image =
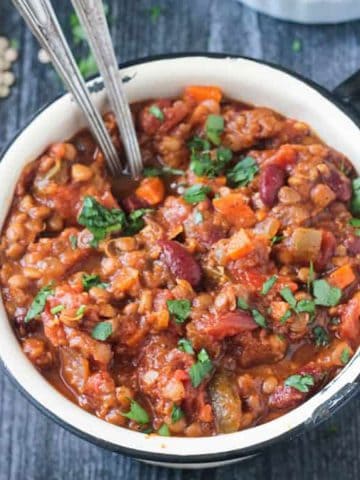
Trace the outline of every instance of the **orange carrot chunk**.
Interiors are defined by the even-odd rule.
[[[184,97],[190,97],[199,103],[205,100],[211,99],[220,104],[222,97],[222,92],[219,87],[213,86],[187,86],[184,92]]]
[[[349,264],[345,264],[334,271],[330,274],[329,279],[329,283],[333,286],[338,288],[343,289],[352,283],[356,278],[352,268]]]
[[[165,189],[164,185],[162,181],[159,177],[150,177],[142,180],[139,186],[136,190],[136,196],[141,199],[145,201],[148,205],[154,205],[158,204],[163,201],[165,194]]]
[[[256,223],[256,217],[254,211],[244,202],[242,194],[238,193],[231,193],[223,197],[215,198],[213,201],[214,208],[225,217],[228,222],[232,225],[238,227],[242,227],[246,228],[251,227]]]
[[[232,260],[236,260],[243,257],[247,255],[254,249],[253,244],[249,237],[245,231],[241,229],[236,234],[232,236],[227,248],[226,255],[226,260],[228,261]]]

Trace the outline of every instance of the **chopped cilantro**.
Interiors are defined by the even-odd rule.
[[[328,307],[335,306],[339,303],[342,293],[340,289],[336,287],[332,287],[325,279],[321,279],[313,281],[313,292],[315,299],[316,305],[326,306]]]
[[[269,292],[276,282],[277,280],[277,276],[275,275],[268,279],[263,283],[262,288],[260,293],[263,295],[265,295]]]
[[[81,318],[84,314],[86,310],[86,306],[85,305],[81,305],[77,310],[76,312],[76,316],[81,316]]]
[[[360,219],[358,218],[352,218],[349,220],[349,224],[355,227],[360,227]]]
[[[207,137],[214,145],[220,145],[221,141],[220,135],[221,135],[224,129],[224,118],[220,115],[210,114],[207,118],[205,125],[205,129]]]
[[[315,340],[315,344],[318,346],[325,346],[329,344],[329,336],[327,332],[324,328],[320,326],[317,326],[313,328],[313,333]]]
[[[287,310],[282,316],[280,319],[280,323],[283,324],[285,324],[287,320],[291,317],[291,311],[289,310]]]
[[[64,310],[65,306],[61,304],[57,305],[50,310],[51,314],[55,315],[59,313],[63,310]]]
[[[195,354],[191,341],[185,338],[182,338],[178,340],[178,348],[182,351],[189,354]]]
[[[212,362],[207,352],[204,348],[199,351],[197,358],[198,360],[190,369],[190,376],[192,384],[196,389],[201,383],[204,379],[211,371],[213,367]]]
[[[227,179],[230,185],[236,187],[245,186],[250,183],[258,172],[259,168],[254,158],[247,156],[236,164],[227,174]]]
[[[161,436],[171,436],[170,431],[168,425],[167,425],[164,423],[159,429],[157,433]]]
[[[82,283],[85,291],[88,291],[93,287],[107,288],[108,284],[107,283],[101,282],[99,275],[93,274],[86,274],[86,273],[82,275]]]
[[[49,296],[54,294],[53,284],[49,284],[40,289],[40,290],[35,297],[25,317],[24,322],[27,323],[31,320],[35,318],[42,313],[45,307],[47,299]]]
[[[195,184],[187,189],[184,193],[183,196],[186,202],[192,204],[198,203],[205,200],[207,198],[207,194],[211,191],[210,187],[199,184]]]
[[[130,403],[130,411],[126,413],[121,413],[121,415],[134,421],[141,424],[145,424],[149,422],[150,420],[149,416],[145,409],[137,402],[131,398]]]
[[[249,308],[249,306],[247,302],[242,298],[238,297],[237,300],[237,307],[243,310],[248,310]]]
[[[143,170],[143,176],[146,177],[162,176],[167,175],[183,175],[184,171],[182,170],[164,166],[165,167],[145,167]]]
[[[305,312],[307,313],[314,314],[315,312],[315,303],[313,300],[307,299],[303,299],[298,301],[295,308],[297,313]]]
[[[351,354],[350,350],[346,346],[342,352],[340,358],[342,364],[345,365],[349,362]]]
[[[284,236],[282,235],[276,235],[271,238],[271,245],[274,245],[281,242],[283,240]]]
[[[69,239],[71,246],[72,250],[76,250],[78,241],[76,235],[71,235],[70,234]]]
[[[176,405],[174,405],[171,414],[171,419],[172,423],[176,423],[178,421],[183,417],[184,417],[184,413],[180,406]]]
[[[123,235],[133,235],[139,232],[145,226],[145,222],[143,218],[145,214],[150,213],[153,209],[145,208],[141,208],[130,213],[126,219],[123,231]]]
[[[284,381],[285,386],[291,387],[303,393],[305,393],[309,392],[309,387],[315,386],[314,385],[314,378],[310,375],[307,374],[303,375],[297,374],[295,374],[288,377],[285,382]]]
[[[355,215],[360,215],[360,176],[352,181],[352,196],[350,208],[352,213]]]
[[[151,105],[149,108],[149,113],[155,117],[157,119],[162,122],[162,120],[163,122],[165,117],[163,111],[156,105]]]
[[[253,316],[253,318],[256,324],[257,324],[261,327],[266,328],[267,326],[266,320],[265,318],[258,310],[254,309],[251,312]]]
[[[290,288],[289,287],[285,287],[281,289],[280,294],[283,299],[289,304],[291,308],[295,309],[297,302]]]
[[[191,303],[188,299],[185,299],[181,300],[167,300],[167,306],[170,313],[174,318],[176,323],[181,324],[185,322],[189,317],[191,312]]]
[[[92,329],[91,335],[94,339],[104,341],[112,334],[112,325],[109,321],[104,321],[99,323]]]

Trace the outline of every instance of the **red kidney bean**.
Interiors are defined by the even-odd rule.
[[[336,239],[332,233],[328,231],[323,231],[320,254],[315,262],[315,266],[317,270],[323,270],[326,266],[333,255],[334,255],[337,243]]]
[[[278,192],[281,187],[285,184],[285,171],[280,167],[271,163],[270,165],[265,166],[260,175],[259,183],[259,187],[260,197],[264,204],[271,207],[275,204],[277,197]]]
[[[173,275],[177,278],[183,279],[189,282],[195,288],[200,282],[202,273],[199,265],[192,255],[179,243],[175,241],[165,240],[161,240],[159,243],[163,251],[162,256],[164,261],[169,268]]]
[[[242,333],[242,332],[255,330],[258,326],[253,319],[253,318],[249,313],[239,310],[232,312],[228,312],[217,317],[211,322],[211,325],[205,328],[207,334],[211,335],[218,340],[222,340],[224,338],[228,336],[233,336]]]
[[[347,249],[347,253],[351,255],[356,255],[360,253],[360,237],[356,237],[352,236],[351,237],[346,239],[344,242],[344,244]]]
[[[331,169],[330,175],[323,179],[327,184],[333,191],[336,195],[337,199],[344,202],[350,200],[351,196],[351,187],[350,180],[346,177],[344,175],[340,175],[337,171]]]
[[[150,206],[143,200],[138,197],[134,194],[132,194],[122,200],[121,203],[123,208],[127,213],[131,213],[133,211],[142,208],[146,208]]]

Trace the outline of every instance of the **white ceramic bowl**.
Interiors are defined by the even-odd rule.
[[[280,19],[303,23],[336,23],[343,22],[360,18],[360,0],[238,0],[241,2],[259,11]]]
[[[110,424],[81,409],[55,390],[33,366],[23,353],[16,339],[1,302],[0,307],[0,358],[6,370],[30,400],[59,423],[80,436],[100,445],[152,462],[180,467],[213,466],[238,460],[258,452],[271,442],[299,431],[306,425],[313,425],[327,416],[338,402],[342,403],[357,388],[356,379],[360,370],[360,359],[358,353],[338,376],[318,394],[293,411],[265,424],[235,433],[205,438],[187,438],[148,436]],[[135,62],[122,69],[123,76],[133,77],[125,86],[129,101],[142,100],[152,97],[179,95],[187,84],[218,84],[227,96],[247,102],[270,107],[286,115],[309,123],[328,144],[346,154],[356,167],[360,168],[360,130],[353,120],[322,91],[314,86],[275,67],[252,60],[241,58],[219,58],[215,55],[211,59],[207,56],[183,56]],[[85,125],[84,118],[69,95],[64,95],[42,110],[16,137],[5,152],[0,165],[0,177],[3,185],[0,191],[0,227],[5,218],[12,198],[15,184],[23,167],[40,154],[52,142],[66,140]],[[107,109],[104,92],[93,93],[94,99],[103,112]]]

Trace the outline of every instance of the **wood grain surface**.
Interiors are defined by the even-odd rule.
[[[244,463],[208,471],[179,471],[147,466],[124,456],[105,451],[73,436],[42,415],[27,401],[4,375],[0,373],[0,480],[176,480],[184,479],[191,480],[209,479],[224,480],[288,480],[331,479],[352,480],[360,478],[360,399],[353,400],[330,420],[315,429],[311,429],[298,439],[274,446],[255,459]],[[153,54],[190,51],[219,51],[251,56],[278,63],[310,78],[331,89],[360,67],[360,21],[334,26],[303,26],[274,20],[242,6],[235,0],[108,0],[113,37],[120,61]],[[37,59],[38,46],[11,5],[10,0],[0,0],[0,34],[19,40],[21,56],[15,67],[17,84],[9,98],[0,102],[0,150],[40,107],[63,91],[61,85],[50,66],[40,64]],[[71,9],[69,0],[53,0],[60,17],[69,34],[69,16]],[[164,7],[157,21],[152,21],[149,9],[153,6]],[[298,52],[293,51],[293,40],[301,40],[302,49]],[[79,46],[76,51],[79,56],[85,53]]]

